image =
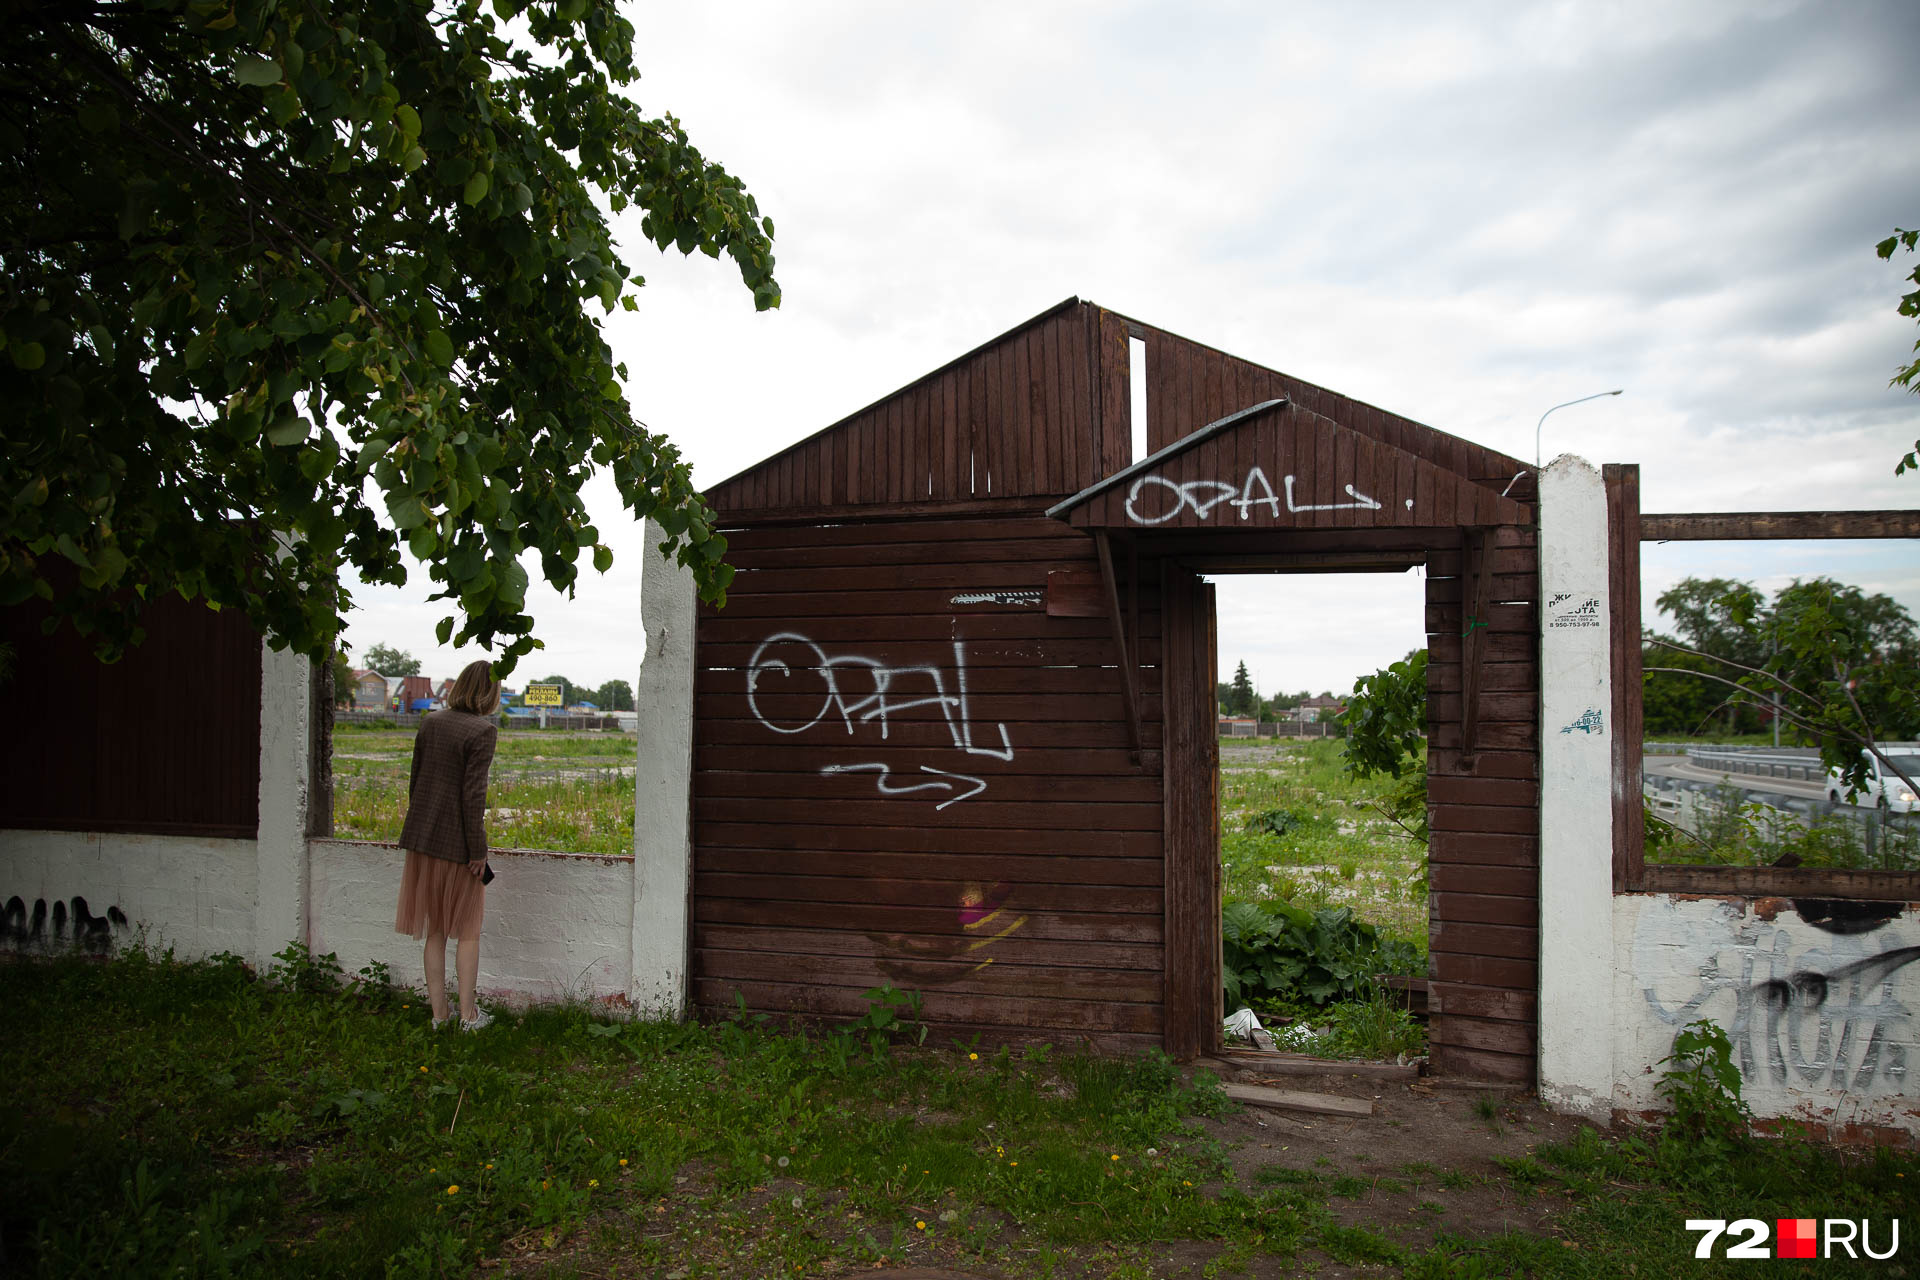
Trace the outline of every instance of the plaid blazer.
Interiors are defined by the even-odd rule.
[[[487,781],[496,746],[498,727],[491,719],[464,712],[449,710],[427,715],[421,726],[413,748],[408,809],[400,839],[402,848],[438,858],[463,863],[487,858],[488,840],[485,824]]]

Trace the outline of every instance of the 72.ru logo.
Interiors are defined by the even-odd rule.
[[[1871,1243],[1875,1234],[1870,1220],[1794,1218],[1776,1219],[1779,1239],[1777,1254],[1768,1249],[1770,1229],[1766,1221],[1752,1218],[1731,1221],[1723,1219],[1687,1219],[1685,1230],[1704,1233],[1693,1254],[1697,1259],[1713,1258],[1715,1242],[1724,1234],[1729,1240],[1723,1256],[1730,1259],[1762,1259],[1775,1256],[1784,1259],[1836,1258],[1842,1249],[1847,1258],[1883,1260],[1893,1257],[1899,1250],[1900,1218],[1891,1219],[1889,1244],[1884,1252],[1875,1252]]]

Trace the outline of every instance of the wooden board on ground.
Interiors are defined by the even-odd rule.
[[[1337,1074],[1362,1077],[1371,1080],[1414,1080],[1420,1075],[1417,1061],[1403,1064],[1384,1062],[1331,1060],[1302,1054],[1245,1049],[1226,1048],[1218,1055],[1220,1060],[1236,1069],[1274,1076],[1320,1076]]]
[[[1275,1088],[1268,1086],[1227,1083],[1222,1085],[1225,1096],[1240,1102],[1269,1109],[1354,1118],[1370,1118],[1374,1112],[1371,1101],[1325,1094]]]

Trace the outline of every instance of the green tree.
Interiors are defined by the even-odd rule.
[[[1721,601],[1730,624],[1747,633],[1743,652],[1759,652],[1758,661],[1743,661],[1654,638],[1656,648],[1711,661],[1647,669],[1712,682],[1738,703],[1773,710],[1820,748],[1822,760],[1856,786],[1866,779],[1865,751],[1880,757],[1877,743],[1920,733],[1920,632],[1908,612],[1892,598],[1821,577],[1783,587],[1770,602],[1749,584],[1733,583]]]
[[[1699,656],[1669,663],[1664,656],[1642,664],[1659,670],[1646,680],[1643,706],[1660,712],[1660,732],[1694,735],[1704,731],[1707,721],[1718,716],[1724,733],[1758,732],[1765,723],[1750,699],[1714,692],[1687,672],[1709,671],[1722,662],[1756,667],[1766,660],[1771,640],[1743,623],[1736,615],[1736,601],[1748,585],[1728,579],[1688,577],[1656,597],[1656,607],[1673,618],[1680,643]],[[1655,634],[1646,643],[1677,657],[1674,638]]]
[[[1920,231],[1896,229],[1894,234],[1875,246],[1879,257],[1887,261],[1898,248],[1913,253],[1920,244]],[[1916,289],[1903,295],[1898,306],[1899,315],[1911,318],[1920,317],[1920,265],[1916,265],[1905,279],[1916,285]],[[1889,385],[1904,387],[1920,395],[1920,357],[1896,369]],[[1895,474],[1900,475],[1910,469],[1920,469],[1920,441],[1896,462]],[[1915,342],[1915,350],[1920,353],[1920,341]]]
[[[1401,781],[1377,807],[1413,839],[1424,844],[1428,838],[1426,770],[1420,764],[1426,729],[1428,651],[1423,649],[1410,652],[1403,660],[1358,679],[1338,720],[1346,733],[1343,767],[1348,776],[1363,779],[1383,773]]]
[[[1247,716],[1253,713],[1255,705],[1255,693],[1245,662],[1241,661],[1237,666],[1235,673],[1229,685],[1225,701],[1228,713],[1237,716]]]
[[[603,684],[593,693],[592,700],[603,710],[629,711],[634,709],[633,693],[629,683],[621,679],[612,679]]]
[[[368,668],[385,676],[415,676],[421,673],[421,661],[408,652],[382,644],[375,644],[367,649],[363,655]]]
[[[38,593],[110,657],[140,638],[138,602],[171,590],[245,612],[275,643],[324,659],[351,598],[345,579],[404,584],[403,550],[423,565],[448,609],[438,639],[502,647],[501,673],[535,646],[520,554],[536,551],[544,578],[570,591],[583,553],[603,572],[612,560],[580,497],[584,480],[604,467],[633,515],[655,517],[708,600],[722,600],[732,570],[677,449],[633,418],[625,380],[588,306],[636,308],[640,280],[615,251],[604,210],[634,209],[655,246],[732,258],[759,309],[778,305],[769,223],[737,180],[698,152],[672,115],[650,118],[619,91],[634,80],[633,26],[606,0],[457,0],[441,8],[410,0],[25,0],[9,6],[0,72],[0,389],[9,446],[0,460],[0,605]],[[79,589],[56,593],[47,569],[56,558],[78,567]]]
[[[334,704],[341,706],[350,706],[354,700],[353,666],[345,655],[336,650],[331,654]]]

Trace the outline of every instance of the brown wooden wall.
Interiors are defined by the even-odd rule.
[[[711,1012],[733,1008],[736,991],[757,1011],[846,1017],[865,1012],[862,992],[882,982],[925,993],[925,1014],[943,1036],[1091,1038],[1107,1045],[1160,1045],[1163,1035],[1162,779],[1133,760],[1111,627],[1084,607],[1096,568],[1091,538],[1032,516],[729,529],[729,558],[738,568],[724,611],[703,610],[697,625],[693,928],[694,1001]],[[1145,743],[1157,752],[1161,734],[1159,591],[1148,589],[1140,608]],[[1049,574],[1057,601],[1081,616],[1049,616]],[[870,716],[877,685],[889,692],[888,714]]]
[[[0,639],[16,647],[14,676],[2,690],[15,727],[0,740],[0,828],[76,830],[253,838],[257,834],[261,684],[260,638],[238,611],[213,612],[169,594],[146,608],[146,640],[111,666],[95,660],[90,643],[65,627],[49,637],[40,630],[48,609],[36,601],[0,612]]]
[[[1423,459],[1500,492],[1525,465],[1496,451],[1160,329],[1139,324],[1146,346],[1148,452],[1155,452],[1203,426],[1262,401],[1280,397],[1389,446]],[[1531,502],[1533,487],[1530,473],[1514,493]]]
[[[1492,578],[1474,755],[1462,752],[1465,616],[1461,595],[1462,550],[1442,546],[1429,553],[1427,586],[1430,861],[1430,1058],[1437,1073],[1531,1083],[1535,1072],[1539,906],[1539,703],[1537,539],[1534,530],[1508,527],[1495,531],[1490,555]]]
[[[1123,321],[1089,304],[1070,301],[709,490],[713,507],[736,519],[749,513],[819,511],[831,508],[985,501],[1071,494],[1129,462],[1126,332]]]

